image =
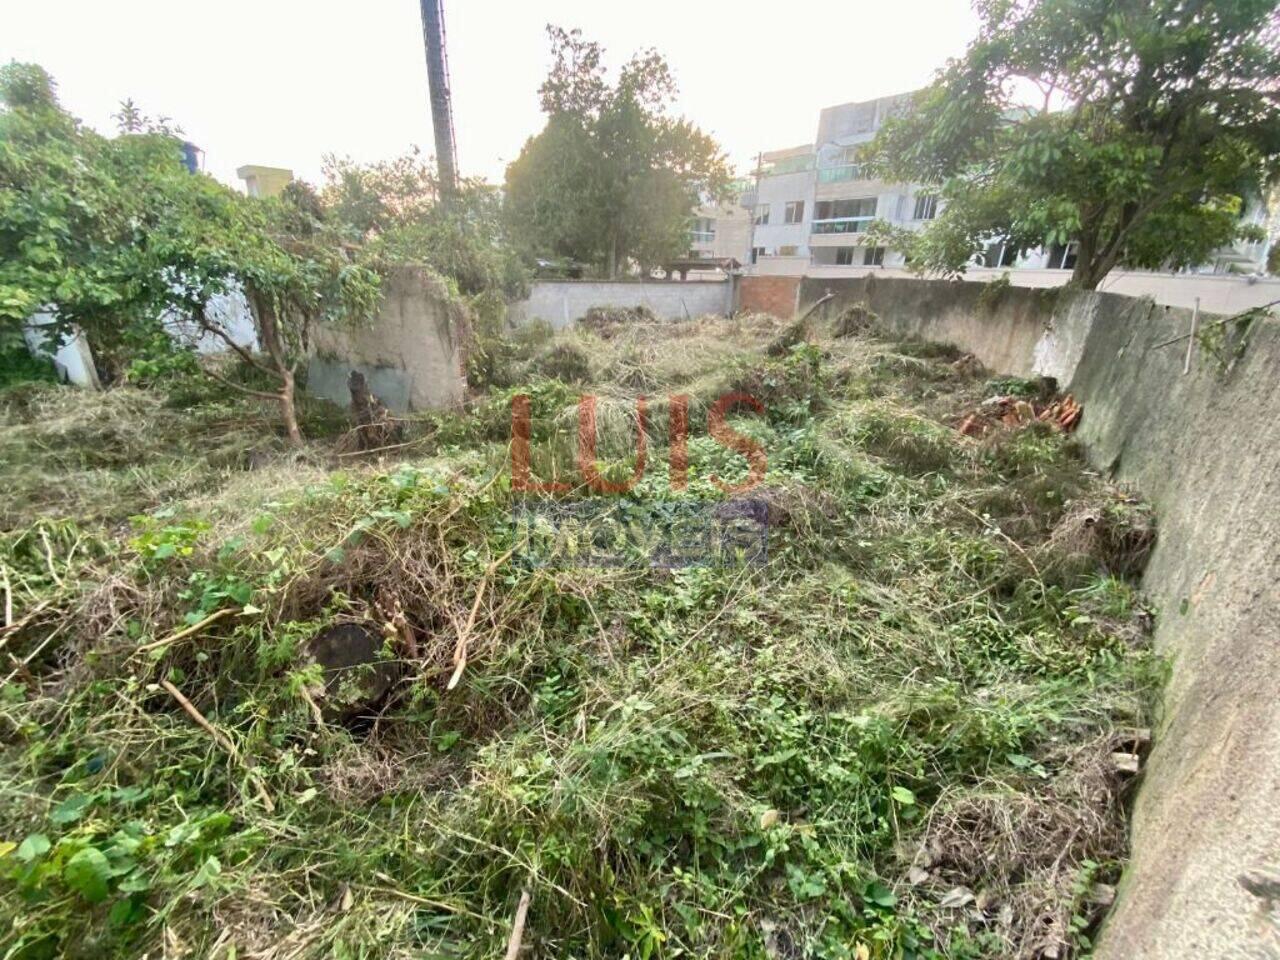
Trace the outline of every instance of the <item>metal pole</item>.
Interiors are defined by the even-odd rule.
[[[439,186],[442,202],[450,203],[457,192],[456,156],[446,53],[442,0],[420,0],[426,57]]]

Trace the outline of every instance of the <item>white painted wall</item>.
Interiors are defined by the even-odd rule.
[[[590,281],[558,280],[536,281],[527,300],[514,303],[508,309],[512,322],[520,323],[535,319],[545,320],[558,330],[567,327],[595,306],[631,307],[646,306],[661,318],[678,320],[710,314],[725,316],[732,310],[731,283],[726,280],[692,280],[686,281]]]
[[[217,295],[210,299],[205,310],[206,318],[224,329],[237,345],[253,350],[258,348],[256,329],[247,299],[241,290],[237,289],[225,294]],[[170,315],[164,322],[166,328],[174,338],[185,345],[194,347],[200,354],[215,354],[225,352],[230,349],[223,339],[203,331],[185,318]]]
[[[82,333],[77,330],[74,335],[53,351],[52,357],[58,375],[63,381],[77,386],[98,389],[100,385],[89,345]],[[39,312],[32,317],[23,331],[28,350],[36,357],[47,356],[52,335],[45,328],[56,319],[49,312]]]

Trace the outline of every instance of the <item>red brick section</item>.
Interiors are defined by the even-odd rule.
[[[791,319],[795,314],[801,278],[788,276],[744,276],[740,282],[739,308],[746,312],[759,312],[768,313],[784,319]]]

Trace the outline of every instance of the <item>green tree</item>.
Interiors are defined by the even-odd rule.
[[[393,160],[364,165],[331,156],[325,157],[325,183],[319,194],[330,216],[351,242],[368,245],[368,259],[386,268],[401,262],[425,265],[455,283],[460,293],[469,297],[484,295],[518,299],[527,293],[527,275],[507,236],[501,212],[501,197],[498,189],[479,180],[463,180],[451,205],[440,204],[435,173],[416,150]]]
[[[605,76],[602,47],[582,38],[580,31],[548,26],[553,56],[553,67],[540,89],[542,107],[548,118],[544,130],[529,140],[506,173],[506,212],[514,234],[524,248],[536,255],[565,256],[593,264],[613,278],[631,261],[645,271],[687,251],[692,213],[701,195],[721,195],[729,183],[729,170],[716,141],[689,122],[668,115],[677,89],[667,63],[655,50],[634,55],[611,86]]]
[[[58,105],[53,80],[43,69],[33,64],[12,63],[0,68],[0,234],[0,323],[11,338],[37,310],[57,304],[52,335],[59,340],[78,323],[88,326],[131,313],[145,293],[134,284],[120,282],[132,253],[128,241],[133,231],[130,219],[130,197],[112,174],[108,141],[84,128]]]
[[[195,189],[180,189],[159,199],[159,213],[151,229],[146,248],[151,260],[148,267],[172,278],[169,308],[203,330],[222,339],[246,363],[267,375],[278,385],[274,391],[259,391],[223,378],[209,369],[204,372],[230,389],[278,402],[286,434],[294,445],[303,442],[296,411],[296,371],[310,353],[312,334],[318,323],[351,325],[369,320],[376,312],[382,280],[361,246],[347,242],[339,225],[333,222],[314,190],[302,182],[291,184],[279,197],[266,199],[244,197],[203,176],[188,174],[187,184],[196,184]],[[251,307],[261,352],[257,357],[236,343],[219,319],[204,309],[211,297],[241,287]]]
[[[296,370],[307,351],[315,322],[358,322],[374,313],[380,286],[378,273],[342,225],[334,222],[314,192],[299,184],[271,201],[245,197],[203,175],[188,172],[168,120],[148,121],[130,101],[121,107],[122,135],[109,140],[84,127],[58,105],[51,78],[38,66],[14,63],[0,69],[0,160],[0,323],[12,333],[40,308],[52,309],[57,337],[78,326],[86,332],[98,358],[115,358],[138,330],[156,332],[166,318],[182,318],[222,338],[248,362],[279,382],[277,392],[255,391],[205,372],[231,388],[277,401],[289,439],[300,443],[294,392]],[[204,310],[211,297],[243,287],[253,309],[262,354],[256,357],[238,345]]]
[[[1041,246],[1076,241],[1078,252],[1072,283],[1092,290],[1113,267],[1176,268],[1205,261],[1216,248],[1257,233],[1238,220],[1244,198],[1259,195],[1276,172],[1280,149],[1276,0],[978,0],[982,29],[963,58],[949,63],[906,116],[886,125],[866,158],[888,179],[933,185],[944,204],[938,219],[916,236],[899,231],[893,238],[917,267],[955,275],[989,242],[999,238],[1022,252]],[[1017,107],[1018,99],[1035,88],[1041,101],[1034,110]]]

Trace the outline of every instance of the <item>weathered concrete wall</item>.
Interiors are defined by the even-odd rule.
[[[1149,297],[1161,305],[1193,307],[1198,297],[1202,310],[1220,313],[1235,313],[1280,299],[1280,278],[1218,274],[1174,274],[1139,271],[1114,270],[1101,282],[1100,291],[1135,297]],[[749,275],[789,275],[831,280],[846,280],[871,275],[887,279],[915,277],[903,268],[827,265],[811,263],[808,257],[766,257],[745,269]],[[1014,287],[1058,288],[1068,284],[1072,271],[1037,267],[1005,269],[969,267],[965,275],[967,281],[986,282],[1007,276]]]
[[[1134,808],[1133,858],[1097,953],[1103,958],[1280,957],[1280,930],[1265,917],[1264,903],[1246,891],[1239,878],[1250,869],[1280,870],[1280,497],[1280,321],[1256,322],[1243,356],[1228,374],[1209,356],[1195,356],[1190,373],[1182,374],[1187,341],[1160,345],[1189,331],[1191,311],[1107,293],[1046,295],[1014,288],[987,302],[982,285],[880,278],[874,281],[817,279],[804,282],[802,306],[831,288],[841,304],[864,299],[893,329],[954,343],[1002,373],[1055,375],[1084,405],[1079,436],[1095,466],[1138,488],[1157,510],[1160,535],[1143,583],[1159,612],[1154,643],[1173,665],[1162,717]]]
[[[351,401],[346,381],[351,370],[358,369],[365,375],[373,392],[394,411],[460,406],[466,390],[464,366],[467,319],[464,308],[449,296],[441,281],[426,272],[406,267],[391,275],[384,284],[382,304],[374,322],[355,329],[325,327],[315,334],[315,348],[308,370],[307,391],[347,407]]]
[[[1159,609],[1156,646],[1174,661],[1164,716],[1134,811],[1134,861],[1103,940],[1102,957],[1280,957],[1280,930],[1266,920],[1263,902],[1248,894],[1239,879],[1248,870],[1280,866],[1280,508],[1280,322],[1259,323],[1244,356],[1228,376],[1205,358],[1197,358],[1189,375],[1182,374],[1185,343],[1156,346],[1188,330],[1190,312],[1101,300],[1070,386],[1086,407],[1080,433],[1093,462],[1136,484],[1157,509],[1160,538],[1143,582]]]
[[[731,284],[727,281],[645,281],[543,280],[534,282],[529,299],[510,305],[510,316],[513,323],[542,318],[558,329],[567,327],[594,306],[634,307],[647,305],[659,318],[684,319],[708,314],[727,315],[732,309]]]
[[[978,356],[987,367],[1020,376],[1032,376],[1034,353],[1058,296],[1057,291],[1041,291],[1010,287],[993,295],[981,284],[877,277],[873,275],[854,279],[803,279],[798,303],[801,312],[830,291],[836,298],[820,310],[832,317],[850,303],[864,302],[897,334],[951,342]]]

